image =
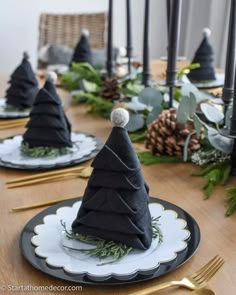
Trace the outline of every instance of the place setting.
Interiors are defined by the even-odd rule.
[[[29,119],[26,125],[26,132],[22,135],[17,135],[13,137],[1,140],[0,147],[0,165],[4,167],[28,170],[37,170],[57,168],[60,167],[74,165],[90,159],[97,153],[102,144],[101,140],[94,136],[78,132],[71,132],[71,125],[64,112],[61,101],[56,91],[54,84],[57,78],[56,73],[50,72],[47,77],[44,87],[37,93],[32,109],[29,115]]]
[[[63,201],[44,210],[29,221],[21,233],[20,246],[23,255],[29,263],[39,270],[48,274],[68,281],[92,284],[116,284],[136,282],[157,277],[173,270],[189,260],[196,253],[200,240],[200,230],[198,224],[187,212],[173,204],[157,198],[148,197],[148,186],[142,176],[139,162],[130,142],[127,132],[124,127],[128,121],[128,112],[123,109],[117,109],[112,112],[111,117],[113,128],[105,144],[92,162],[93,170],[83,197]],[[110,250],[103,257],[102,251],[106,248]],[[103,242],[100,255],[98,249]],[[48,244],[49,235],[53,242]],[[112,247],[117,249],[112,253]]]
[[[8,83],[10,84],[9,88],[6,90],[6,94],[4,98],[0,98],[0,119],[14,119],[28,117],[35,97],[39,89],[38,81],[34,73],[31,65],[29,60],[29,56],[27,52],[23,52],[23,58],[20,64],[14,71],[11,75]],[[7,123],[13,123],[24,122],[23,120],[13,121]]]

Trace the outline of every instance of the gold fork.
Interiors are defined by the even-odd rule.
[[[89,178],[92,172],[93,168],[89,166],[82,169],[78,172],[74,172],[64,173],[56,175],[49,176],[37,178],[38,179],[32,179],[24,181],[20,181],[13,183],[9,183],[8,181],[7,188],[14,188],[26,186],[33,184],[37,184],[39,183],[46,182],[50,181],[63,179],[69,177],[74,177]]]
[[[160,291],[170,287],[179,286],[187,288],[191,290],[194,290],[205,287],[209,281],[223,265],[224,264],[224,260],[218,255],[217,255],[204,266],[194,273],[183,278],[179,281],[171,281],[163,283],[147,288],[143,290],[136,291],[135,293],[131,293],[130,295],[152,295],[156,294],[157,291]]]

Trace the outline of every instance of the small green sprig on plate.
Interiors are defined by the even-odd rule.
[[[120,260],[129,254],[133,249],[133,248],[124,244],[111,241],[107,241],[103,239],[91,236],[87,236],[67,230],[65,222],[61,220],[61,224],[65,232],[67,238],[71,240],[77,240],[81,242],[95,246],[94,248],[86,249],[74,249],[74,250],[82,252],[90,256],[98,258],[100,261],[104,259],[111,258],[112,260],[105,262],[101,262],[96,265],[100,266],[114,263]],[[163,239],[163,236],[160,229],[159,225],[159,221],[160,217],[155,217],[157,218],[152,217],[153,239],[159,239],[158,243],[162,243]]]
[[[55,158],[59,156],[64,155],[70,153],[69,148],[63,147],[65,148],[61,148],[43,147],[36,147],[30,148],[28,144],[22,144],[21,147],[21,151],[23,154],[33,158],[47,157],[48,158]]]
[[[9,112],[29,112],[30,110],[30,108],[19,108],[15,106],[7,104],[4,108],[4,111]]]

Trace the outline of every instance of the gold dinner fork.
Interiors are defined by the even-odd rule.
[[[57,180],[63,179],[68,177],[72,177],[89,178],[92,172],[92,167],[89,166],[82,169],[82,170],[78,172],[74,172],[64,173],[56,175],[41,177],[36,179],[32,179],[20,181],[13,183],[7,183],[7,188],[14,188],[26,186],[39,183]]]
[[[218,255],[217,255],[204,266],[194,273],[183,278],[179,281],[171,281],[159,284],[156,285],[142,290],[137,291],[134,293],[129,294],[132,295],[152,295],[156,294],[156,292],[163,290],[170,287],[178,286],[187,288],[191,290],[194,290],[205,287],[209,281],[223,265],[224,264],[224,260]]]

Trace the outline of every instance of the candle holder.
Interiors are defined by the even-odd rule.
[[[233,101],[232,112],[231,123],[230,127],[225,127],[220,130],[220,134],[225,137],[233,140],[233,147],[231,155],[231,175],[236,176],[236,79],[235,66],[236,56],[235,52],[236,46],[236,0],[231,0],[231,8],[230,13],[229,28],[228,39],[226,60],[225,75],[225,80],[224,84],[222,98],[224,103],[224,107],[225,119],[226,117],[226,113],[228,109],[229,104]]]
[[[230,128],[225,127],[219,131],[220,135],[224,136],[225,137],[233,140],[233,147],[231,155],[231,174],[232,176],[236,176],[236,133],[236,128],[234,128],[235,130],[231,130]],[[234,120],[231,120],[231,125],[235,124],[233,125],[236,127],[236,119],[232,119]]]
[[[226,114],[228,107],[229,104],[233,101],[234,93],[234,78],[235,70],[236,54],[235,55],[236,44],[236,0],[231,0],[231,7],[230,11],[229,28],[228,36],[227,51],[226,59],[225,74],[225,78],[223,90],[222,97],[223,100],[225,105],[224,112]]]

